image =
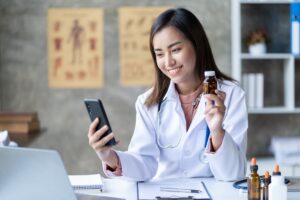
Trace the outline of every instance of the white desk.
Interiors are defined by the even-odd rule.
[[[107,196],[123,198],[127,200],[137,200],[137,184],[138,183],[119,179],[104,179],[104,193],[96,190],[81,190],[76,192],[80,193],[91,194],[101,196]],[[213,178],[198,178],[197,180],[204,182],[213,200],[247,200],[247,193],[243,193],[236,189],[232,187],[233,182],[225,182],[217,181]],[[299,200],[300,192],[288,192],[288,200]],[[182,180],[184,184],[184,179],[182,179]]]

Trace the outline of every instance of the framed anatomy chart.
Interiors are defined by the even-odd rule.
[[[152,60],[150,51],[149,46],[149,37],[151,26],[155,19],[160,13],[171,7],[123,7],[119,9],[119,20],[120,64],[121,69],[120,70],[121,75],[120,76],[122,86],[144,86],[151,85],[154,80],[154,65]]]
[[[103,86],[103,9],[58,9],[54,8],[48,10],[48,83],[50,88],[98,88]]]

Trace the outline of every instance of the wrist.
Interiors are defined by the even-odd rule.
[[[226,131],[222,128],[216,128],[218,129],[213,129],[211,130],[211,134],[215,136],[220,136],[224,134],[225,132]]]
[[[111,149],[105,149],[107,150],[102,150],[97,152],[97,156],[103,161],[106,162],[107,160],[111,160],[109,158],[111,157],[112,151]]]
[[[115,169],[120,165],[120,161],[118,156],[116,152],[113,150],[109,148],[109,149],[97,153],[98,156],[102,161],[103,162],[112,169]]]
[[[114,164],[105,163],[105,169],[111,172],[116,176],[122,176],[122,168],[120,160],[118,156],[116,155],[117,162],[118,163]]]
[[[222,144],[225,133],[225,130],[224,129],[220,129],[222,130],[212,132],[211,136],[211,140],[212,148],[216,151],[218,150],[221,145]]]

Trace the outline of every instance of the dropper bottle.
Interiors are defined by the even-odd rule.
[[[268,171],[265,171],[264,176],[264,185],[262,189],[263,200],[268,200],[269,198],[269,185],[271,181],[271,178]]]
[[[285,185],[283,176],[281,176],[281,172],[279,170],[279,166],[277,163],[274,168],[274,171],[271,178],[271,183],[269,186],[269,200],[287,200],[287,186]]]
[[[250,170],[251,172],[249,176],[247,181],[248,189],[248,200],[260,200],[261,181],[259,176],[257,172],[258,168],[258,165],[256,163],[256,158],[252,158],[251,161]]]

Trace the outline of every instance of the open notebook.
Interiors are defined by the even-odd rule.
[[[101,175],[99,174],[91,174],[89,175],[69,175],[69,179],[72,186],[74,190],[91,189],[98,189],[102,191],[102,182]]]

